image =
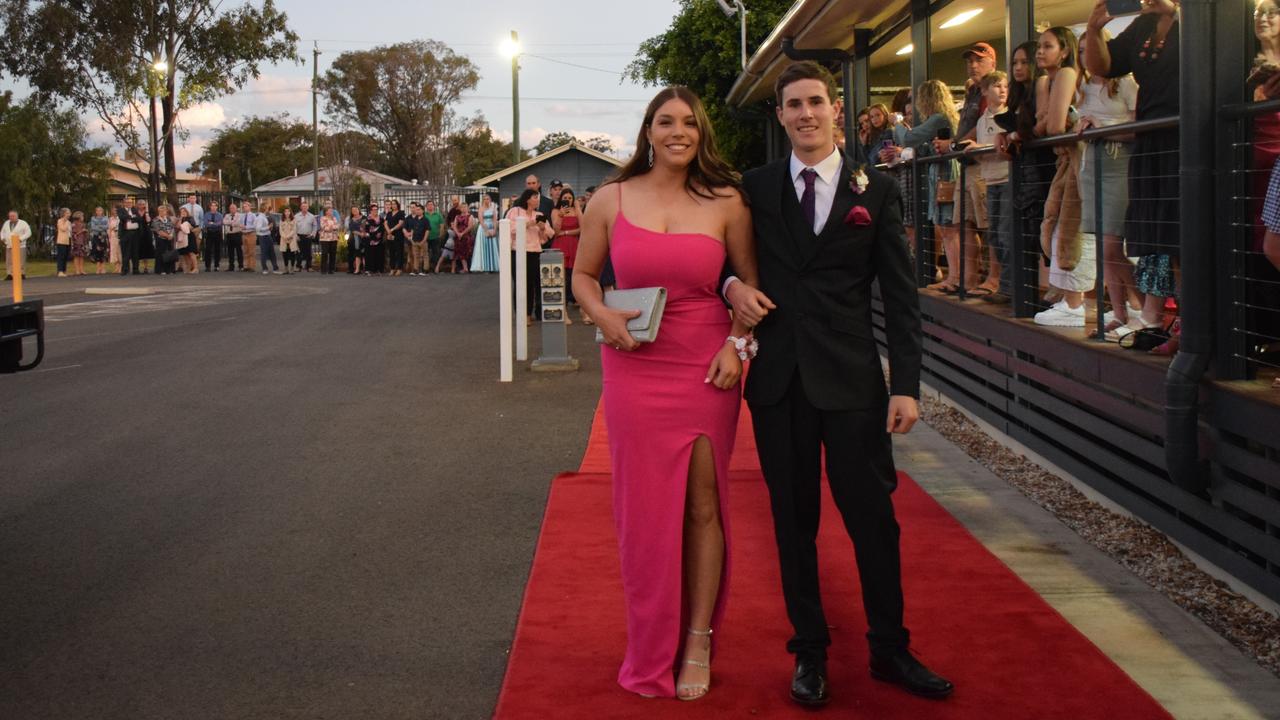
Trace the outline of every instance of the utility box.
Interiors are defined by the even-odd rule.
[[[567,331],[565,321],[568,317],[568,291],[563,252],[558,250],[544,250],[539,256],[539,289],[541,305],[540,325],[542,332],[541,354],[532,364],[532,370],[549,372],[578,370],[579,364],[577,360],[569,356],[567,349]]]

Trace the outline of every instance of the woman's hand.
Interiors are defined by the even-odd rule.
[[[1080,118],[1077,124],[1077,134],[1081,134],[1088,129],[1094,127],[1099,127],[1095,118],[1091,116],[1085,116]]]
[[[595,322],[605,339],[605,343],[618,350],[632,351],[638,348],[640,343],[633,338],[627,328],[627,322],[642,315],[639,310],[622,311],[604,307],[590,312],[590,316]]]
[[[711,383],[720,390],[727,390],[733,388],[737,383],[742,374],[742,362],[738,355],[737,350],[731,342],[727,341],[713,359],[708,371],[705,382]]]
[[[901,155],[902,147],[892,146],[882,149],[879,153],[879,157],[882,163],[892,163]]]
[[[1090,32],[1100,32],[1107,23],[1112,19],[1107,10],[1106,0],[1098,0],[1092,10],[1087,22],[1087,27]]]

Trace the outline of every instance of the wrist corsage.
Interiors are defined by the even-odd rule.
[[[735,350],[741,361],[746,361],[755,358],[758,352],[759,344],[752,334],[742,337],[730,336],[727,338],[727,342],[732,342]]]

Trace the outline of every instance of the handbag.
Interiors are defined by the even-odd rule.
[[[953,204],[957,185],[956,180],[938,179],[936,182],[935,195],[936,203],[940,205],[945,204]]]
[[[651,287],[622,290],[605,291],[604,300],[606,307],[616,310],[631,311],[641,311],[639,316],[627,321],[627,330],[635,340],[642,343],[650,343],[656,341],[667,298],[667,289],[662,287]],[[605,339],[602,330],[597,326],[596,333],[596,343],[604,343]]]

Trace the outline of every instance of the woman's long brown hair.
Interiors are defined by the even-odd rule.
[[[691,195],[711,199],[725,196],[715,192],[721,188],[739,188],[741,181],[740,175],[722,159],[716,147],[713,131],[704,106],[699,97],[687,87],[678,85],[665,88],[652,99],[646,110],[643,122],[638,134],[635,153],[607,182],[620,183],[632,178],[646,174],[651,170],[648,157],[652,147],[645,132],[651,125],[659,108],[672,99],[683,100],[692,110],[699,135],[696,155],[689,167],[685,183],[686,189]]]

